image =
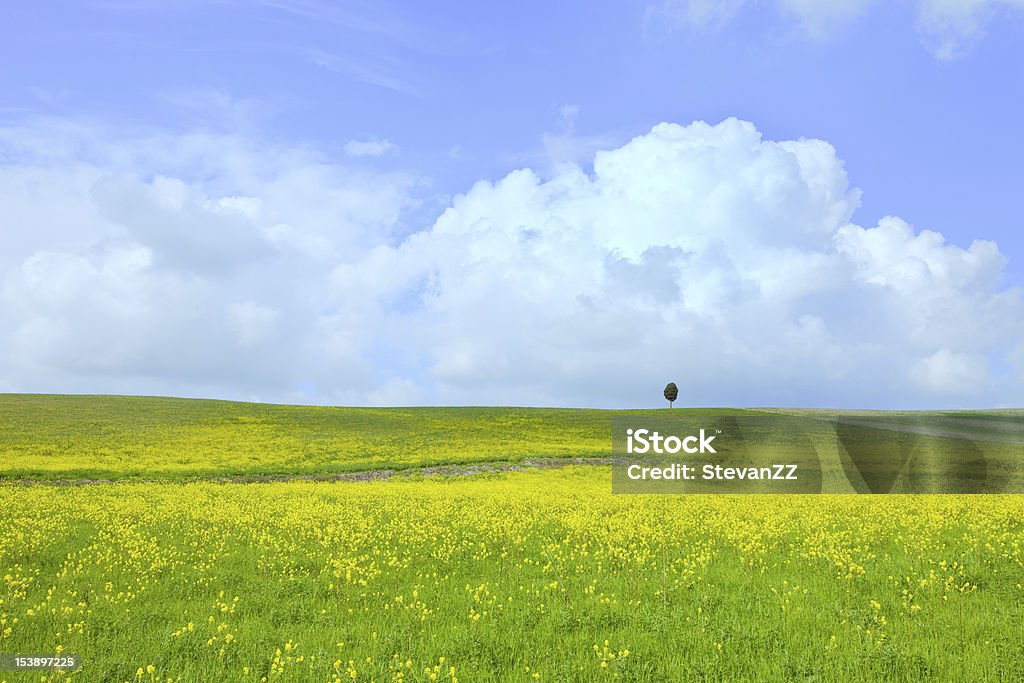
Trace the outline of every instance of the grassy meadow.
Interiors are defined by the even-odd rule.
[[[1024,677],[1024,502],[1014,496],[695,496],[610,496],[607,468],[580,467],[473,477],[360,483],[287,482],[262,484],[138,483],[68,487],[0,487],[0,652],[75,652],[86,664],[74,677],[94,681],[404,681],[927,680],[1018,680]]]
[[[141,397],[25,395],[0,393],[0,478],[178,479],[192,477],[281,474],[320,474],[478,462],[515,461],[530,457],[588,457],[608,455],[610,422],[608,411],[563,409],[447,408],[371,409],[275,405],[207,400]]]
[[[608,412],[523,409],[427,409],[384,411],[268,406],[191,400],[0,396],[0,460],[7,483],[0,483],[0,653],[77,653],[84,663],[78,672],[0,673],[3,681],[478,681],[739,681],[1021,680],[1024,674],[1024,498],[1013,495],[612,495],[610,466],[582,466],[448,477],[407,476],[384,481],[235,483],[196,480],[205,474],[300,473],[550,457],[608,456]],[[933,438],[947,438],[957,419],[973,430],[989,418],[982,413],[927,416]],[[1015,449],[1012,413],[983,434],[996,449]],[[109,476],[123,481],[76,486],[16,481],[34,475],[42,479]]]

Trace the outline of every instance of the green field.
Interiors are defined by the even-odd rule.
[[[1013,496],[611,496],[608,468],[586,467],[457,478],[360,483],[132,483],[70,487],[0,487],[0,652],[63,652],[81,655],[85,664],[77,676],[86,681],[451,681],[546,681],[787,680],[1020,680],[1024,675],[1024,502]],[[20,674],[6,680],[41,680]]]
[[[884,427],[866,431],[868,442],[873,435],[889,438],[893,432],[884,428],[909,424],[915,434],[947,451],[978,443],[993,461],[1016,462],[1024,440],[1024,412],[1012,411],[890,413],[835,411],[771,411],[726,409],[689,409],[633,411],[527,408],[351,408],[294,406],[173,398],[0,394],[0,479],[176,479],[270,475],[316,475],[373,470],[396,470],[448,464],[519,462],[528,459],[609,457],[614,416],[684,416],[698,426],[742,416],[766,417],[785,412],[827,460],[839,465],[835,431],[828,420],[849,419],[856,430],[862,424]],[[767,432],[757,436],[767,449],[777,436]]]
[[[292,406],[171,398],[0,394],[0,477],[74,479],[173,478],[273,474],[323,474],[375,469],[397,469],[455,463],[519,460],[530,457],[587,457],[608,456],[610,421],[607,411],[583,410],[492,408],[439,408],[371,409]]]
[[[3,681],[403,681],[806,681],[1021,680],[1024,676],[1024,498],[1014,495],[612,495],[610,466],[577,466],[464,476],[408,476],[386,481],[231,483],[193,480],[207,475],[324,473],[426,465],[608,455],[612,411],[475,408],[378,409],[312,408],[173,399],[0,395],[0,459],[6,481],[0,487],[0,653],[76,653],[84,663],[78,672],[62,674],[0,672]],[[1021,455],[1018,412],[843,414],[863,445],[893,434],[951,455],[984,453],[994,461]],[[788,412],[802,423],[824,459],[844,463],[829,413]],[[751,410],[676,411],[700,422],[769,414]],[[69,487],[53,481],[80,477],[125,480]],[[14,479],[45,479],[32,487]],[[778,437],[758,435],[769,448]]]

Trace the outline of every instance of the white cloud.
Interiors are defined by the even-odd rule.
[[[932,392],[959,395],[978,392],[984,388],[988,374],[986,361],[983,356],[952,352],[948,349],[943,348],[931,355],[916,362],[911,371],[911,378],[925,389]]]
[[[962,55],[984,36],[986,26],[1002,11],[1024,10],[1024,0],[919,0],[918,26],[932,52],[940,59],[952,59]]]
[[[541,148],[512,160],[516,163],[539,163],[543,171],[549,171],[553,167],[564,163],[589,164],[593,159],[596,152],[614,145],[616,138],[609,134],[581,135],[576,132],[576,125],[580,115],[581,109],[578,105],[566,104],[557,108],[558,116],[556,130],[544,132],[541,136]]]
[[[374,62],[366,53],[356,57],[332,53],[314,48],[303,48],[299,50],[313,63],[329,71],[342,74],[358,82],[413,96],[418,94],[418,87],[407,80],[401,74],[408,71],[408,66],[390,59]]]
[[[658,5],[648,6],[647,18],[663,18],[672,24],[684,25],[694,28],[716,28],[732,19],[739,10],[746,4],[749,0],[666,0]]]
[[[397,154],[399,150],[398,146],[388,140],[350,140],[344,146],[344,150],[347,155],[354,157],[377,157]]]
[[[825,37],[839,28],[860,18],[872,5],[876,4],[876,0],[779,0],[780,7],[785,11],[796,16],[799,20],[803,29],[811,36],[820,38]]]
[[[425,400],[425,391],[411,380],[406,378],[392,378],[376,389],[370,392],[366,398],[366,404],[372,406],[389,407],[419,405]]]
[[[840,26],[858,19],[877,0],[774,0],[779,12],[796,19],[803,30],[813,37],[823,37]],[[670,23],[700,29],[717,29],[731,20],[746,7],[762,4],[753,0],[665,0],[660,4],[649,8],[647,17],[662,17]]]
[[[278,312],[271,308],[252,302],[241,302],[229,305],[230,319],[234,326],[240,344],[244,346],[253,346],[265,341],[276,332],[276,325],[278,318]]]
[[[1024,0],[914,0],[916,23],[922,40],[936,58],[946,60],[955,58],[967,52],[984,34],[986,26],[1001,12],[1024,9]],[[860,18],[874,6],[885,5],[875,0],[773,0],[772,5],[784,16],[792,17],[806,35],[817,39],[825,38]],[[689,28],[715,30],[731,20],[745,8],[761,4],[752,0],[665,0],[659,4],[648,6],[647,19],[660,18],[672,26],[685,26]]]
[[[1009,358],[1012,367],[1016,372],[1018,383],[1024,383],[1024,339],[1023,339],[1017,343],[1010,353]]]
[[[481,182],[455,200],[430,231],[416,235],[399,247],[378,249],[370,259],[334,274],[340,283],[376,293],[381,304],[400,296],[417,302],[390,318],[396,329],[414,329],[442,401],[545,401],[575,404],[649,401],[652,388],[674,378],[684,387],[683,395],[699,403],[881,405],[908,405],[973,394],[980,384],[1009,396],[1017,391],[1007,377],[990,376],[978,358],[997,353],[1024,331],[1024,313],[1019,292],[996,289],[1004,260],[993,243],[977,242],[965,250],[948,244],[935,232],[916,233],[901,220],[889,217],[870,229],[849,222],[859,201],[833,148],[818,140],[766,142],[749,123],[731,120],[716,126],[662,124],[623,146],[596,154],[592,176],[566,165],[546,179],[527,169],[513,172],[496,183]],[[965,381],[967,370],[980,373]]]
[[[230,135],[113,135],[109,130],[42,121],[33,126],[0,130],[0,148],[11,161],[0,167],[0,204],[12,208],[0,217],[5,246],[0,255],[0,375],[10,387],[43,391],[105,391],[280,398],[301,390],[306,399],[360,401],[375,387],[371,365],[364,357],[373,334],[340,330],[334,302],[324,291],[327,275],[336,264],[358,259],[368,249],[388,239],[402,211],[414,203],[409,191],[418,181],[413,175],[358,172],[327,161],[308,149],[275,147]]]
[[[860,196],[849,184],[837,152],[824,141],[766,141],[752,124],[729,119],[721,124],[660,125],[626,143],[595,152],[586,168],[563,162],[546,173],[521,168],[494,182],[481,181],[456,198],[430,227],[396,242],[395,229],[404,209],[415,204],[416,177],[352,171],[307,149],[275,148],[232,136],[146,136],[119,140],[106,131],[69,126],[0,132],[9,163],[0,169],[0,231],[9,247],[0,254],[0,384],[19,390],[165,393],[363,404],[454,403],[597,405],[651,405],[667,380],[678,382],[684,404],[910,406],[1021,403],[1019,378],[1010,376],[1022,354],[1006,355],[1024,335],[1024,305],[1019,291],[999,289],[1004,258],[992,242],[977,241],[963,249],[892,216],[869,228],[853,223]]]
[[[558,107],[558,112],[563,128],[567,133],[571,133],[575,128],[576,121],[580,112],[580,106],[573,104],[565,104]]]
[[[235,130],[248,128],[257,120],[265,119],[276,111],[276,107],[265,101],[239,98],[226,91],[209,88],[193,88],[167,91],[157,94],[157,100],[176,109],[179,116],[208,125],[212,124]]]

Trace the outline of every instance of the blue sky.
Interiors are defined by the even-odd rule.
[[[13,211],[0,224],[10,248],[0,260],[6,295],[0,390],[171,393],[310,402],[640,404],[664,375],[689,375],[695,403],[879,406],[1019,405],[1022,321],[1019,288],[1024,278],[1024,241],[1016,198],[1023,158],[1024,6],[1017,0],[924,2],[683,0],[654,3],[330,3],[313,0],[132,2],[127,1],[7,5],[0,12],[0,161]],[[602,319],[613,300],[600,298],[621,260],[647,281],[663,249],[714,260],[714,240],[694,238],[712,228],[748,245],[803,251],[808,263],[839,258],[852,279],[768,301],[769,280],[756,280],[762,299],[721,298],[764,269],[754,256],[733,258],[707,283],[667,257],[677,310],[652,322],[646,302],[663,300],[648,290],[617,306],[623,318]],[[500,234],[555,239],[554,219],[589,233],[576,254],[594,246],[592,261],[530,259],[555,247],[520,253],[523,263],[490,263],[516,272],[475,286],[508,292],[552,273],[575,279],[595,263],[605,270],[565,301],[559,316],[596,326],[576,349],[540,314],[544,293],[469,301],[457,291],[479,274],[467,265]],[[667,177],[715,176],[719,192],[740,193],[724,219],[717,213],[692,231],[684,217],[633,239],[634,224],[672,205],[680,187],[623,208],[608,198],[645,185],[652,169]],[[760,218],[778,207],[757,192],[791,171],[821,196],[795,199],[794,212],[816,207],[820,241],[765,236],[779,227]],[[672,356],[671,348],[699,348],[693,330],[711,328],[737,353],[712,374]],[[909,258],[928,265],[923,291],[950,291],[908,330],[893,321],[923,307],[892,273],[905,273]],[[633,321],[678,330],[677,345],[605,344],[610,333]],[[878,285],[893,296],[874,339],[848,331]],[[833,152],[809,149],[794,172],[767,147],[738,159],[760,143],[825,140]],[[520,318],[531,334],[506,347],[487,318],[493,309]],[[602,184],[595,154],[616,152],[634,171]],[[798,330],[771,340],[759,360],[757,336],[736,319]],[[655,360],[635,373],[605,370],[641,348]],[[795,370],[813,336],[815,349],[831,348],[814,371]],[[899,260],[864,246],[890,242],[886,232],[905,234]],[[501,224],[517,201],[545,204],[517,224]],[[529,169],[540,189],[498,182],[517,169]],[[594,211],[622,216],[617,234],[595,227]],[[949,331],[960,324],[999,328],[967,341]],[[661,151],[644,142],[662,121],[691,132],[656,136]],[[716,125],[734,118],[752,128],[687,129],[694,120]],[[448,262],[440,246],[450,232],[465,254]],[[722,152],[705,167],[687,166],[709,144]],[[142,280],[107,282],[117,263]],[[63,294],[40,290],[40,279],[71,283]],[[181,215],[157,219],[144,197]],[[385,274],[401,262],[412,280],[400,283]],[[84,338],[75,352],[45,335]],[[944,236],[926,256],[922,230]],[[416,325],[423,339],[403,339],[394,331]],[[133,314],[109,303],[140,296]],[[975,239],[996,242],[996,252],[970,250]],[[685,148],[675,167],[654,163],[668,157]],[[798,264],[791,277],[822,277]],[[676,206],[704,216],[708,205]],[[603,208],[576,211],[589,200]],[[92,304],[97,315],[76,317]],[[357,291],[373,303],[353,303]]]

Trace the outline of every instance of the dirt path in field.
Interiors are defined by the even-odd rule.
[[[505,462],[491,462],[456,464],[399,469],[372,470],[325,474],[302,474],[250,475],[207,477],[197,477],[178,479],[128,479],[118,480],[81,478],[77,479],[21,479],[4,481],[0,478],[0,485],[41,486],[78,486],[127,483],[186,483],[201,482],[224,483],[265,483],[295,481],[344,482],[361,482],[387,480],[394,478],[470,476],[479,474],[561,468],[568,466],[593,466],[613,464],[615,458],[600,458],[528,459],[517,463]]]

